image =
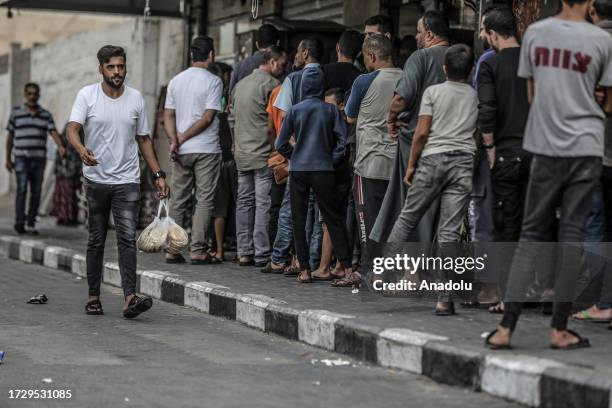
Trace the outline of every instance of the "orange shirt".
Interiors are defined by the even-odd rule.
[[[280,133],[282,122],[282,111],[279,109],[274,107],[274,103],[281,89],[281,85],[276,86],[271,92],[268,104],[266,110],[273,122],[274,130],[277,137]]]

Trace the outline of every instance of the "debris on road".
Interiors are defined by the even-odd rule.
[[[29,304],[43,304],[47,303],[48,299],[46,295],[44,294],[40,294],[30,298],[27,302]]]
[[[43,378],[42,380],[44,383],[51,384],[53,382],[52,378]]]

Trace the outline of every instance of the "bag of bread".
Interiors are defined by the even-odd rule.
[[[189,242],[189,238],[187,233],[184,229],[174,222],[173,218],[167,217],[165,219],[167,231],[167,235],[165,247],[164,249],[167,253],[175,255],[178,254],[187,248]]]
[[[162,210],[163,209],[167,210],[167,205],[164,200],[161,200],[159,204],[157,215],[154,219],[141,233],[137,241],[137,248],[144,252],[151,253],[160,252],[166,245],[168,230],[165,219],[160,218]]]

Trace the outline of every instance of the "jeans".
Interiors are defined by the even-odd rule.
[[[238,171],[238,191],[236,209],[236,228],[238,256],[254,256],[256,262],[268,261],[270,257],[270,241],[268,228],[269,226],[271,201],[270,192],[273,181],[273,175],[271,169],[266,166],[258,170]]]
[[[534,265],[541,254],[544,247],[534,243],[546,241],[550,225],[554,222],[556,206],[561,202],[561,216],[558,232],[559,249],[557,278],[554,287],[555,301],[551,327],[558,330],[566,329],[580,267],[582,251],[581,243],[584,237],[584,226],[590,211],[594,193],[601,174],[601,158],[593,157],[563,158],[534,155],[532,159],[524,214],[519,243],[514,255],[505,296],[505,310],[501,326],[514,330],[521,313],[526,290],[532,282],[535,274]]]
[[[335,177],[333,172],[329,171],[303,172],[299,171],[290,172],[290,181],[291,208],[294,219],[293,230],[297,255],[302,270],[311,265],[310,259],[310,250],[307,240],[306,225],[308,210],[309,198],[312,189],[316,197],[317,202],[326,224],[339,261],[345,269],[351,267],[351,254],[344,226],[344,216],[340,211],[336,201]]]
[[[271,258],[272,262],[278,265],[286,265],[290,263],[290,250],[293,240],[293,225],[290,200],[290,178],[288,178],[278,218],[277,233],[274,242]]]
[[[421,218],[429,208],[436,198],[440,197],[440,213],[438,231],[438,243],[459,242],[461,235],[461,226],[464,220],[468,205],[472,188],[473,159],[471,154],[462,152],[450,152],[421,157],[411,185],[408,189],[404,205],[389,237],[388,242],[404,242],[414,240],[414,233]]]
[[[135,183],[112,185],[95,183],[86,179],[85,186],[89,212],[88,223],[89,234],[86,259],[87,275],[90,296],[100,296],[100,286],[103,274],[103,260],[110,213],[112,211],[117,237],[117,244],[119,256],[118,260],[123,291],[125,297],[135,293],[137,277],[136,272],[137,261],[136,238],[136,229],[140,203],[140,185]]]
[[[309,196],[308,203],[308,209],[306,221],[306,236],[309,252],[310,268],[313,270],[317,269],[319,265],[321,256],[323,233],[322,225],[320,219],[321,217],[319,207],[315,198],[315,195],[311,189]]]
[[[220,175],[221,163],[221,154],[194,153],[179,155],[173,163],[171,207],[170,208],[170,215],[178,225],[187,228],[192,222],[191,239],[191,254],[204,254],[208,246],[206,237],[210,227],[214,204],[215,193]],[[192,215],[193,199],[192,192],[195,186],[196,199],[195,210]]]
[[[14,163],[17,185],[17,189],[15,202],[16,220],[16,224],[23,225],[27,222],[28,226],[34,227],[40,203],[44,171],[46,163],[46,158],[32,158],[16,156]],[[26,202],[28,183],[30,187],[30,198],[27,219],[26,216]]]
[[[463,152],[448,152],[421,157],[411,185],[408,189],[405,203],[395,224],[389,236],[388,242],[401,242],[414,240],[417,227],[421,219],[438,197],[440,201],[440,215],[438,225],[438,241],[442,257],[451,257],[455,258],[461,256],[461,250],[458,244],[461,239],[461,227],[464,221],[469,204],[472,187],[473,165],[473,158],[471,154]],[[444,282],[451,280],[454,272],[442,269],[438,271],[437,281]],[[450,291],[438,291],[438,302],[452,302]]]

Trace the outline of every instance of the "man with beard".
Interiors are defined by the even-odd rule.
[[[445,54],[449,44],[449,26],[443,15],[436,11],[428,11],[418,20],[416,39],[419,50],[413,53],[407,60],[395,91],[387,119],[387,125],[390,134],[395,137],[399,137],[398,148],[387,190],[378,216],[370,234],[370,239],[377,242],[385,242],[397,218],[404,203],[407,189],[403,182],[406,171],[410,149],[417,122],[420,103],[423,93],[428,86],[444,82],[446,78],[443,68]],[[422,219],[417,232],[419,239],[425,242],[433,241],[434,220],[438,205],[436,204]]]
[[[28,232],[34,235],[39,234],[35,228],[36,219],[40,202],[46,158],[47,134],[51,134],[57,146],[60,156],[64,156],[65,150],[60,137],[56,129],[51,113],[38,105],[40,94],[39,84],[34,83],[27,83],[24,88],[25,96],[25,103],[13,108],[7,125],[6,160],[6,168],[10,173],[14,168],[17,182],[17,190],[15,203],[16,217],[14,228],[17,233],[22,234]],[[25,209],[28,184],[30,185],[30,202],[27,217]]]
[[[152,298],[136,296],[136,229],[140,200],[140,173],[138,150],[142,154],[149,168],[153,171],[160,197],[164,198],[170,194],[165,181],[165,173],[160,169],[152,141],[143,98],[140,92],[123,84],[127,73],[125,52],[122,47],[107,45],[98,50],[99,71],[104,81],[83,87],[78,93],[70,115],[67,131],[69,141],[79,154],[84,165],[83,169],[89,212],[88,228],[89,234],[86,263],[89,292],[89,300],[85,306],[86,313],[90,315],[102,315],[103,311],[100,299],[100,287],[103,269],[103,259],[110,212],[112,211],[116,229],[120,271],[124,295],[123,316],[132,319],[152,306]],[[80,129],[84,129],[84,145],[79,136]]]

